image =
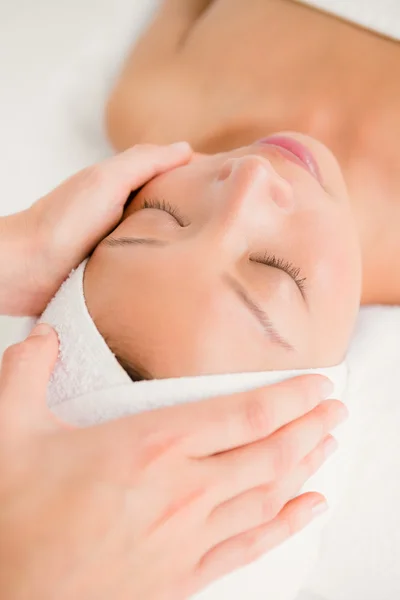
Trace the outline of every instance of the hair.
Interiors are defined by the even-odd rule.
[[[125,358],[119,354],[115,352],[112,347],[108,344],[116,359],[120,365],[124,370],[133,382],[137,382],[150,379],[147,375],[137,368],[130,360]]]

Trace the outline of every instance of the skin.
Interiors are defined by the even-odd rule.
[[[361,264],[359,243],[345,185],[338,163],[328,149],[314,139],[290,133],[313,151],[321,172],[322,185],[308,170],[292,162],[274,146],[258,143],[230,152],[198,157],[189,164],[155,178],[139,192],[127,210],[122,223],[95,251],[87,266],[84,285],[88,308],[100,331],[116,354],[149,378],[275,369],[301,368],[335,365],[343,359],[359,307],[361,284]],[[258,263],[267,254],[295,265],[297,282],[281,268]],[[242,296],[247,295],[267,313],[278,333],[260,323]],[[123,244],[127,238],[152,239],[153,243]],[[178,220],[161,208],[163,201],[174,208]],[[149,208],[144,202],[157,202]]]
[[[60,351],[56,332],[43,323],[34,328],[26,340],[7,349],[2,358],[0,372],[0,587],[3,596],[15,600],[31,598],[69,600],[98,600],[144,598],[148,600],[185,599],[223,575],[253,561],[298,531],[328,507],[319,493],[296,494],[336,448],[336,442],[329,432],[348,415],[340,401],[322,401],[333,393],[331,383],[315,374],[249,392],[147,412],[90,428],[75,428],[58,423],[46,407],[48,382]],[[137,147],[80,172],[22,213],[0,218],[0,314],[33,314],[44,307],[69,272],[120,219],[128,193],[162,172],[188,162],[193,154],[185,143],[177,148]]]
[[[32,598],[46,600],[98,600],[144,598],[151,600],[185,600],[221,576],[252,562],[299,531],[328,507],[322,495],[314,492],[296,496],[308,478],[320,467],[335,448],[334,438],[328,433],[346,418],[346,408],[339,401],[320,401],[326,394],[324,378],[311,375],[250,392],[152,411],[89,428],[67,428],[53,420],[46,406],[46,387],[59,350],[56,332],[42,324],[23,342],[6,350],[0,373],[0,503],[0,584],[3,597],[21,600]]]
[[[400,44],[297,2],[279,0],[164,0],[151,24],[132,51],[110,97],[106,115],[109,137],[116,149],[147,141],[163,143],[186,138],[195,150],[210,153],[231,150],[278,131],[287,130],[302,132],[318,139],[333,151],[343,170],[361,242],[363,265],[362,304],[400,302],[400,266],[400,158],[398,147],[400,136]]]
[[[0,218],[0,314],[16,316],[36,316],[40,315],[68,275],[120,221],[130,190],[139,187],[159,173],[188,162],[193,157],[190,147],[186,143],[164,147],[150,146],[138,146],[95,165],[90,166],[71,177],[50,193],[41,198],[25,211]]]

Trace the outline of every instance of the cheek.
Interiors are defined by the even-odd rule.
[[[312,290],[317,326],[316,331],[319,343],[326,342],[333,353],[336,349],[339,353],[346,348],[359,310],[361,291],[361,268],[360,247],[351,216],[345,211],[338,211],[326,215],[322,215],[315,222],[313,228],[308,231],[308,239],[306,248],[304,252],[308,251],[309,270],[312,275]]]
[[[326,277],[330,278],[331,288],[337,292],[337,295],[341,294],[344,300],[359,303],[361,291],[361,264],[360,245],[351,221],[333,221],[327,226],[325,234],[319,242],[321,253],[318,265],[321,278],[326,272]]]
[[[297,218],[296,226],[293,228],[299,257],[310,273],[316,274],[323,277],[324,273],[329,277],[348,278],[349,273],[358,278],[360,270],[360,246],[352,218],[348,210],[334,207],[337,210],[305,212]]]
[[[304,215],[302,226],[297,229],[302,231],[297,240],[299,259],[303,266],[309,282],[308,289],[310,304],[315,310],[319,330],[327,332],[332,336],[331,320],[336,321],[338,338],[346,337],[346,333],[351,327],[359,309],[361,290],[361,268],[360,247],[351,215],[339,206],[336,210]]]

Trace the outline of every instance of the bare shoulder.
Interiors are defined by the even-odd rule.
[[[221,0],[164,0],[154,20],[133,49],[110,100],[107,111],[107,124],[110,138],[116,148],[120,149],[137,142],[151,142],[167,143],[181,138],[186,139],[199,149],[204,149],[204,138],[211,149],[210,139],[218,140],[215,147],[223,147],[221,140],[231,130],[251,130],[261,122],[265,130],[265,115],[274,114],[281,92],[289,93],[294,71],[301,82],[310,77],[309,54],[315,57],[321,35],[301,53],[305,36],[298,36],[299,20],[303,23],[302,32],[319,31],[326,17],[313,13],[294,3],[281,0]],[[276,50],[278,40],[280,45],[285,42],[285,59]]]
[[[164,0],[154,19],[132,50],[108,103],[106,118],[109,138],[119,151],[134,143],[144,142],[167,143],[180,139],[186,139],[198,147],[201,142],[198,135],[207,131],[207,138],[219,135],[219,128],[224,129],[229,122],[240,123],[241,115],[252,112],[252,98],[256,97],[261,106],[260,94],[266,75],[264,56],[268,51],[263,41],[265,37],[265,25],[271,15],[268,7],[276,3],[272,0],[250,0],[249,5],[237,0]]]
[[[181,139],[190,139],[190,123],[197,117],[201,101],[196,68],[187,59],[186,47],[195,26],[204,13],[215,0],[164,0],[154,18],[133,48],[111,93],[106,110],[106,125],[109,138],[116,150],[122,150],[136,143],[167,143]]]

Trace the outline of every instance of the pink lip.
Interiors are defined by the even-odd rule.
[[[310,150],[301,143],[293,138],[285,136],[276,135],[264,138],[256,143],[274,146],[282,150],[285,157],[306,169],[322,186],[322,179],[320,170],[317,162]]]

